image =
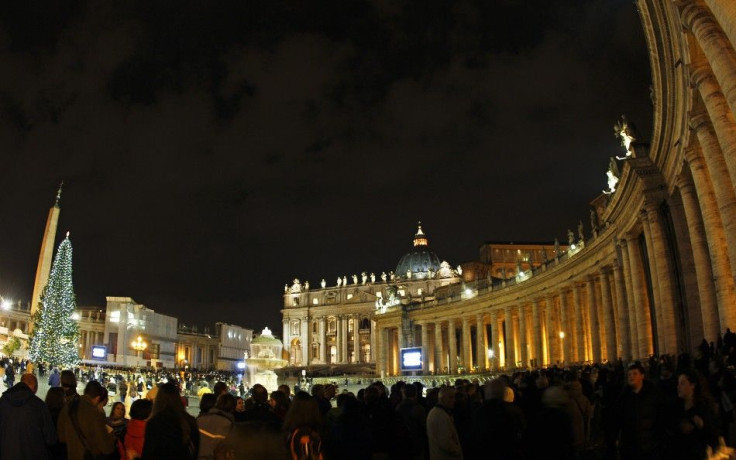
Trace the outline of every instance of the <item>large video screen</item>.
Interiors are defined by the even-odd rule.
[[[92,358],[96,359],[105,360],[107,355],[106,348],[105,346],[93,346],[92,349]]]
[[[401,371],[409,371],[422,370],[423,364],[422,347],[415,347],[413,348],[406,348],[400,349],[400,367]]]

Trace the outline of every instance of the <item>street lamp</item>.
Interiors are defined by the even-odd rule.
[[[147,348],[147,343],[141,338],[143,337],[139,335],[135,341],[131,342],[131,347],[137,352],[136,357],[137,355],[137,364],[140,369],[140,364],[139,362],[143,351]]]

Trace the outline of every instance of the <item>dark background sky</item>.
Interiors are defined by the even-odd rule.
[[[44,223],[60,180],[65,182],[57,243],[68,229],[74,246],[75,289],[79,305],[104,305],[106,295],[129,296],[157,311],[201,324],[227,321],[260,330],[265,324],[279,331],[282,286],[297,276],[316,287],[323,276],[332,286],[338,275],[392,270],[408,247],[420,219],[438,256],[454,265],[475,258],[482,241],[551,241],[582,220],[588,227],[588,203],[605,188],[608,157],[622,152],[611,127],[623,112],[647,135],[652,130],[648,59],[637,10],[631,0],[459,1],[311,1],[143,2],[12,2],[0,11],[0,296],[30,300]]]

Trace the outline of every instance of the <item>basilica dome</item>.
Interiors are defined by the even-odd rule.
[[[420,222],[417,232],[414,237],[412,250],[404,255],[398,262],[395,272],[396,276],[402,279],[421,279],[434,278],[437,273],[440,269],[440,260],[436,254],[429,249],[427,236],[423,231]]]

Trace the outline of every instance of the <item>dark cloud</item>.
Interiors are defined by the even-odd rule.
[[[19,4],[0,12],[0,165],[5,173],[0,185],[4,225],[0,230],[0,295],[29,298],[45,216],[59,180],[66,180],[59,233],[71,229],[75,253],[76,290],[82,304],[103,304],[105,295],[129,295],[159,311],[202,322],[226,320],[256,328],[279,325],[280,289],[295,276],[316,283],[356,272],[390,270],[409,245],[416,220],[423,220],[436,252],[454,264],[476,257],[477,245],[484,240],[551,240],[587,216],[587,204],[604,186],[608,157],[620,152],[610,126],[624,112],[647,134],[651,128],[650,80],[646,51],[635,7],[628,1],[463,1],[459,2],[317,1],[268,1],[249,2],[61,2],[45,10]]]

